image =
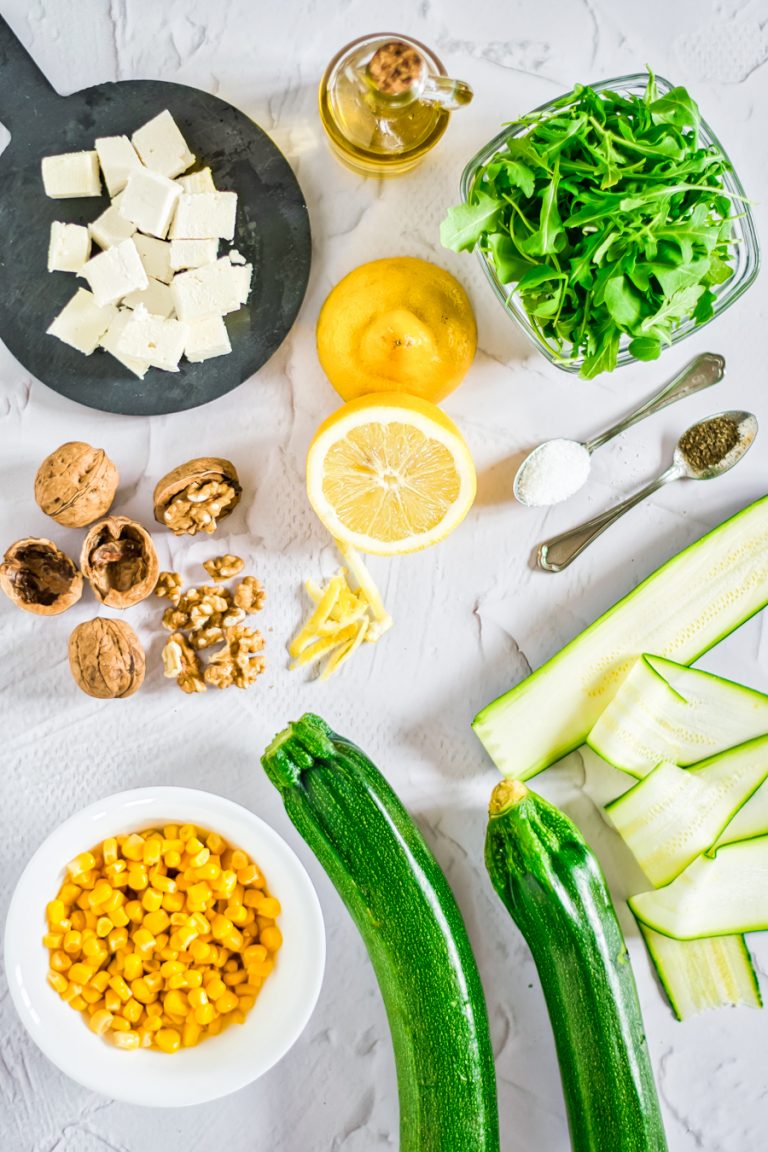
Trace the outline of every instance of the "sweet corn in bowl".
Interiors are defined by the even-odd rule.
[[[14,1003],[32,1037],[55,1064],[84,1085],[115,1098],[146,1105],[175,1106],[203,1102],[231,1092],[263,1074],[289,1049],[307,1023],[319,993],[324,963],[324,930],[315,892],[299,861],[277,833],[247,810],[211,794],[184,789],[160,788],[117,794],[78,813],[53,833],[30,861],[13,896],[6,927],[6,966]]]
[[[276,922],[281,910],[257,864],[219,834],[188,824],[174,824],[110,837],[67,863],[67,878],[45,910],[49,928],[42,940],[49,953],[48,983],[70,1007],[82,1013],[92,1031],[125,1052],[148,1048],[170,1054],[195,1045],[233,1023],[244,1023],[274,965],[283,937]]]

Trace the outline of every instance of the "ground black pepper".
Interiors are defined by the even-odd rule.
[[[722,416],[712,420],[704,421],[690,428],[681,438],[679,444],[681,451],[690,465],[695,469],[699,470],[717,465],[723,460],[739,441],[738,425],[731,417]]]

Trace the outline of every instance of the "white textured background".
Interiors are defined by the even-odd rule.
[[[652,364],[591,383],[578,382],[531,355],[484,285],[474,261],[439,249],[437,223],[456,195],[462,165],[502,123],[572,85],[641,69],[644,64],[690,88],[728,148],[765,224],[768,10],[764,0],[714,4],[705,0],[565,0],[329,2],[314,0],[2,0],[2,11],[60,92],[124,77],[160,77],[200,86],[234,102],[270,132],[292,162],[309,203],[314,236],[314,266],[305,305],[290,339],[259,375],[208,409],[149,420],[105,415],[70,404],[37,383],[0,347],[0,542],[49,533],[76,555],[81,534],[53,526],[34,505],[31,483],[41,458],[65,439],[84,439],[106,448],[122,472],[117,509],[151,524],[151,491],[161,473],[192,454],[223,454],[235,460],[245,487],[244,501],[214,543],[244,556],[268,586],[269,670],[256,690],[185,698],[159,675],[160,608],[150,599],[128,614],[147,645],[150,671],[142,692],[126,702],[98,703],[77,692],[66,666],[66,639],[74,624],[96,613],[89,595],[64,617],[41,620],[0,603],[0,911],[3,915],[15,879],[42,838],[67,814],[111,791],[152,782],[214,789],[264,814],[296,847],[318,886],[329,929],[328,968],[319,1007],[300,1042],[272,1074],[227,1100],[182,1111],[149,1112],[84,1092],[48,1063],[27,1038],[0,983],[0,1147],[3,1152],[209,1152],[372,1152],[399,1144],[393,1060],[383,1007],[361,942],[335,893],[292,829],[258,765],[258,754],[275,731],[307,708],[316,709],[370,752],[408,803],[453,884],[475,946],[485,984],[497,1057],[503,1152],[566,1152],[569,1146],[549,1025],[528,952],[490,889],[482,864],[485,804],[496,775],[468,727],[474,711],[546,657],[675,550],[766,489],[765,440],[718,486],[676,485],[627,518],[562,576],[532,572],[528,558],[537,541],[592,514],[652,476],[668,457],[676,435],[697,417],[725,407],[751,407],[768,426],[763,345],[768,316],[762,284],[704,333]],[[445,406],[466,431],[481,474],[478,503],[460,532],[431,553],[372,565],[396,621],[396,629],[329,686],[316,686],[286,671],[284,644],[303,612],[299,582],[337,564],[303,496],[303,459],[312,430],[337,402],[316,363],[312,337],[318,309],[330,287],[357,263],[395,253],[433,258],[463,279],[477,307],[481,349],[468,379]],[[390,183],[362,179],[342,169],[326,150],[316,112],[316,85],[329,56],[353,36],[382,29],[414,34],[435,48],[452,73],[473,83],[476,101],[455,117],[440,147],[418,171]],[[673,1152],[763,1152],[768,1119],[765,1014],[746,1010],[708,1015],[681,1026],[671,1019],[622,904]],[[591,435],[651,392],[692,354],[709,348],[727,355],[727,382],[649,421],[598,455],[591,485],[565,507],[537,514],[510,503],[510,484],[520,452],[546,435]],[[580,788],[584,766],[576,757],[541,781],[541,789],[570,809],[597,848],[618,898],[638,880]],[[710,668],[768,690],[764,622],[757,618],[706,659]],[[212,545],[157,534],[160,559],[196,579]]]

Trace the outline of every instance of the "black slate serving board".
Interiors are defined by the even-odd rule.
[[[174,412],[202,405],[234,389],[262,366],[281,344],[295,320],[305,292],[311,260],[310,226],[304,197],[289,164],[268,136],[244,114],[219,98],[187,86],[159,81],[125,81],[98,85],[64,98],[55,92],[4,20],[0,19],[0,118],[13,137],[0,158],[0,338],[28,371],[55,391],[86,406],[116,413],[147,415]],[[110,204],[106,193],[100,198],[53,200],[44,195],[40,160],[46,155],[93,148],[97,136],[128,135],[164,109],[169,109],[198,160],[194,168],[210,166],[218,189],[238,192],[235,246],[254,267],[252,294],[246,306],[226,318],[233,353],[195,365],[182,360],[178,374],[151,369],[142,382],[101,349],[87,357],[45,333],[49,324],[84,281],[69,273],[47,273],[47,253],[51,221],[89,223]]]

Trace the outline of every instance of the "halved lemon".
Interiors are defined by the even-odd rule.
[[[414,396],[392,393],[371,395],[351,401],[335,412],[321,425],[309,449],[307,464],[307,486],[310,502],[325,527],[337,539],[364,552],[385,555],[409,553],[427,547],[445,538],[463,519],[473,503],[476,490],[476,471],[467,443],[453,422],[434,405]]]

